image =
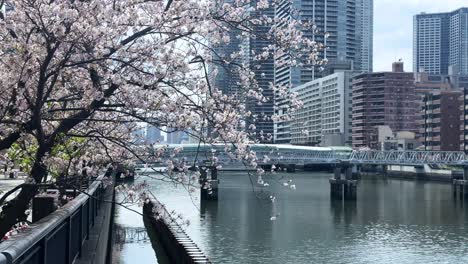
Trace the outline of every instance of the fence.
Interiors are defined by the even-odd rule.
[[[90,228],[94,226],[98,211],[102,205],[103,197],[105,188],[102,182],[103,176],[100,176],[90,185],[86,192],[79,195],[74,199],[69,202],[63,207],[33,224],[26,230],[15,235],[0,244],[0,264],[73,264],[79,256],[80,257],[83,245],[89,237],[90,232]]]

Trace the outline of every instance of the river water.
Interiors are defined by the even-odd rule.
[[[159,181],[150,181],[152,192],[170,209],[181,213],[192,223],[186,228],[188,234],[215,263],[412,263],[468,263],[468,210],[462,203],[453,199],[450,185],[445,183],[385,179],[375,176],[359,180],[357,201],[343,203],[330,200],[328,179],[332,175],[324,173],[300,172],[292,174],[279,174],[275,177],[292,177],[296,190],[282,186],[281,181],[270,181],[269,193],[254,192],[250,181],[246,173],[234,172],[220,173],[219,201],[208,202],[200,206],[199,195],[190,196],[185,189]],[[146,241],[127,241],[120,245],[120,263],[157,263],[150,242]],[[144,227],[140,216],[123,208],[117,208],[116,224],[128,227]],[[268,202],[270,194],[276,197],[275,203]],[[275,221],[270,220],[271,216],[277,216]]]

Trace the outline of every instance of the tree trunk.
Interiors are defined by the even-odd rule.
[[[0,214],[0,239],[4,237],[7,232],[10,231],[13,226],[19,222],[27,220],[26,210],[30,208],[29,207],[30,203],[36,194],[38,190],[38,186],[34,185],[27,185],[23,186],[20,192],[16,197],[9,201],[5,203]],[[32,168],[31,173],[36,183],[41,183],[42,179],[47,175],[47,171],[43,164],[37,161],[37,159]]]
[[[29,185],[23,187],[20,192],[16,197],[9,201],[2,207],[2,211],[0,214],[0,239],[4,237],[7,232],[10,231],[14,224],[27,219],[26,211],[29,207],[29,203],[35,195],[37,191],[38,187],[33,185]]]

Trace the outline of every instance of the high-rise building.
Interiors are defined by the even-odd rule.
[[[255,54],[261,54],[265,48],[272,44],[266,37],[271,27],[263,25],[253,25],[252,29],[254,37],[246,37],[242,35],[240,30],[234,29],[229,32],[230,42],[226,45],[213,45],[214,52],[213,56],[214,60],[230,60],[233,54],[241,52],[242,56],[236,58],[233,63],[226,65],[211,65],[212,68],[216,68],[218,73],[213,84],[225,94],[237,96],[246,92],[239,92],[239,67],[234,64],[241,64],[248,66],[255,74],[258,87],[267,101],[259,103],[257,99],[250,98],[245,102],[248,109],[253,115],[246,120],[247,126],[255,125],[254,131],[256,139],[263,143],[271,143],[273,136],[273,122],[271,118],[274,113],[274,97],[273,90],[271,86],[274,82],[274,61],[272,57],[260,60],[254,58]],[[274,18],[274,7],[272,3],[269,8],[255,11],[251,11],[251,16],[256,17],[266,16]],[[232,0],[222,0],[219,2],[232,2]],[[252,1],[251,4],[256,6],[256,1]],[[241,100],[246,98],[237,98]]]
[[[149,144],[153,144],[162,142],[164,138],[163,137],[161,134],[161,130],[158,128],[154,126],[148,125],[146,129],[146,143]]]
[[[189,136],[186,132],[175,129],[167,129],[167,140],[166,140],[168,144],[180,144],[189,143]]]
[[[413,49],[413,70],[416,72],[427,72],[431,74],[449,74],[449,66],[452,66],[456,74],[468,75],[468,8],[462,8],[448,13],[434,13],[430,14],[422,13],[414,16]]]
[[[239,78],[238,67],[231,66],[235,64],[224,65],[221,62],[218,64],[209,65],[211,69],[216,69],[217,73],[214,82],[214,86],[223,92],[223,94],[234,96],[238,91],[238,86]],[[213,54],[214,60],[224,61],[226,59],[231,58],[231,56],[240,51],[241,40],[237,36],[241,33],[237,30],[232,30],[228,32],[230,41],[229,43],[221,45],[214,45],[213,48],[214,52]],[[240,63],[239,62],[238,58],[232,62]]]
[[[326,58],[328,63],[325,67],[325,72],[322,72],[309,65],[302,67],[294,67],[284,66],[275,68],[275,82],[279,84],[287,84],[293,87],[330,74],[336,68],[341,70],[346,69],[367,72],[372,72],[373,34],[373,0],[349,0],[345,1],[327,0],[282,0],[276,11],[276,16],[282,19],[286,18],[307,21],[314,23],[319,31],[330,34],[328,38],[324,38],[324,34],[314,34],[312,29],[305,29],[303,33],[305,38],[306,37],[322,43],[327,47],[320,55],[320,58]]]
[[[145,144],[145,129],[141,127],[134,127],[132,132],[131,133],[131,138],[132,144],[140,145]]]
[[[409,73],[403,72],[403,62],[398,62],[393,64],[393,72],[384,72],[360,74],[352,78],[352,135],[353,147],[359,148],[363,147],[374,148],[379,148],[372,142],[377,142],[373,137],[373,132],[377,126],[388,126],[392,131],[397,132],[405,131],[412,132],[417,132],[416,122],[418,113],[418,104],[415,103],[418,98],[415,92],[413,73]]]
[[[274,113],[274,102],[275,100],[272,85],[274,82],[274,60],[272,56],[262,60],[253,59],[252,54],[261,54],[263,50],[272,44],[270,40],[266,37],[270,30],[270,26],[260,25],[253,25],[253,30],[257,37],[253,37],[249,38],[244,41],[244,48],[252,55],[248,57],[250,69],[255,73],[256,79],[258,86],[262,91],[262,95],[266,98],[266,102],[259,102],[256,100],[252,100],[247,104],[248,108],[253,114],[253,118],[247,119],[247,125],[251,124],[255,125],[256,138],[262,143],[272,143],[274,130],[272,117]],[[258,11],[252,15],[255,17],[266,16],[274,19],[274,6],[271,4],[269,8]],[[253,5],[258,1],[252,1]]]
[[[326,146],[340,146],[351,145],[351,122],[352,118],[351,103],[351,77],[357,74],[357,72],[344,71],[335,73],[331,75],[312,81],[296,87],[292,88],[292,92],[297,93],[299,99],[303,102],[304,106],[294,114],[290,129],[291,133],[291,144],[299,145]]]
[[[342,70],[352,70],[362,72],[372,72],[373,56],[373,0],[349,0],[345,1],[327,0],[282,0],[276,10],[276,16],[283,24],[285,20],[292,19],[313,22],[319,32],[328,33],[328,39],[322,34],[314,34],[313,29],[305,29],[303,33],[305,37],[324,44],[327,48],[319,54],[319,59],[325,59],[329,62],[321,70],[312,65],[307,65],[299,67],[281,66],[275,67],[275,84],[285,86],[294,87]],[[275,134],[274,139],[276,143],[288,143],[292,140],[289,128],[290,122],[286,121],[275,122]],[[287,103],[278,101],[275,111],[280,116],[284,114]],[[276,60],[288,60],[287,54]]]

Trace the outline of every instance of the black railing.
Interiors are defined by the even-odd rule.
[[[102,182],[103,176],[100,176],[90,185],[88,189],[76,197],[61,208],[33,224],[24,231],[21,231],[0,244],[0,264],[72,264],[80,256],[83,245],[88,238],[90,233],[90,228],[94,226],[96,217],[102,203],[105,188]]]

